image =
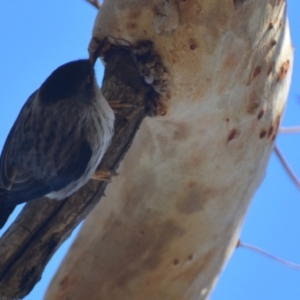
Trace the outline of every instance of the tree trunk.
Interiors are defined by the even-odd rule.
[[[241,227],[250,202],[263,178],[284,109],[290,83],[293,58],[293,53],[286,14],[286,3],[282,0],[222,0],[168,0],[143,1],[139,0],[106,0],[101,7],[94,28],[90,51],[93,52],[99,42],[109,35],[112,43],[130,45],[133,49],[139,41],[151,40],[167,72],[166,88],[161,94],[159,106],[162,112],[159,116],[145,120],[119,170],[120,175],[107,187],[106,194],[88,218],[50,286],[45,300],[78,299],[151,300],[155,299],[176,300],[207,299],[223,267],[236,247]]]

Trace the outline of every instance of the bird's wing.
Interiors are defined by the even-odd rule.
[[[83,140],[78,147],[73,149],[74,153],[69,157],[73,157],[73,160],[61,161],[61,167],[57,170],[57,174],[50,179],[47,183],[53,188],[53,191],[57,191],[63,188],[72,182],[80,178],[85,172],[92,156],[92,150],[89,143],[85,140]]]
[[[7,206],[7,197],[8,191],[14,186],[16,178],[20,182],[26,182],[28,175],[23,172],[23,176],[20,177],[18,173],[18,169],[10,164],[8,159],[10,151],[11,143],[12,138],[16,129],[21,112],[18,117],[10,131],[2,150],[0,162],[0,230],[4,226],[10,215],[14,211],[15,205],[11,205]],[[30,105],[33,100],[35,96],[36,92],[29,97],[29,98],[25,105]]]
[[[0,174],[1,186],[6,189],[10,189],[14,182],[15,176],[16,178],[16,173],[17,171],[15,167],[11,166],[8,159],[9,147],[9,141],[10,141],[13,134],[13,127],[5,143],[1,156]]]
[[[62,189],[72,182],[80,178],[84,173],[92,155],[92,151],[88,143],[84,141],[79,150],[78,148],[80,154],[77,159],[73,162],[63,166],[59,171],[58,169],[57,175],[50,178],[46,181],[42,181],[34,179],[29,173],[21,172],[23,176],[16,176],[14,177],[19,180],[13,183],[10,189],[6,191],[5,202],[7,207],[13,206],[32,200],[36,199],[54,191],[58,191]],[[18,175],[18,170],[16,170],[16,174]]]
[[[12,141],[17,130],[19,134],[23,127],[21,126],[22,110],[10,132],[6,141],[1,155],[0,172],[0,183],[6,191],[4,199],[5,199],[5,206],[9,207],[41,197],[53,191],[58,191],[65,187],[72,182],[80,178],[84,174],[92,155],[92,150],[89,144],[86,140],[82,140],[78,146],[70,150],[69,157],[66,161],[61,160],[56,168],[52,166],[52,176],[44,179],[37,179],[32,172],[28,171],[21,167],[12,166],[10,163],[11,150],[13,145]],[[33,94],[28,100],[25,106],[28,102],[32,101],[36,94]],[[27,155],[23,151],[21,156],[25,158]],[[54,161],[54,157],[49,157],[50,161]]]
[[[0,184],[2,192],[1,201],[3,206],[3,201],[12,200],[18,198],[23,200],[19,202],[25,202],[31,200],[32,198],[29,194],[29,190],[33,191],[32,192],[32,196],[36,196],[35,198],[45,194],[49,191],[49,187],[43,183],[36,182],[28,172],[24,170],[11,165],[9,159],[11,151],[12,144],[11,142],[15,134],[16,130],[22,130],[19,125],[22,117],[22,111],[30,106],[36,94],[36,92],[31,95],[26,103],[22,109],[18,117],[10,131],[8,136],[6,140],[1,154],[0,169]],[[13,200],[8,206],[14,206]]]
[[[2,154],[1,152],[0,171],[0,184],[4,189],[9,190],[12,186],[15,180],[16,174],[17,176],[17,168],[13,167],[9,162],[8,156],[9,156],[11,144],[12,139],[16,130],[18,130],[17,128],[21,118],[22,118],[22,111],[32,104],[36,94],[36,92],[34,92],[29,98],[21,110],[13,126],[10,131],[8,136],[3,147]]]

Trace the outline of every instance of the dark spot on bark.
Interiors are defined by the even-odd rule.
[[[179,259],[174,259],[173,264],[174,265],[178,265],[179,263]]]
[[[276,40],[272,40],[271,43],[271,47],[274,47],[277,43],[277,41]]]
[[[251,76],[251,80],[255,78],[261,73],[262,67],[260,66],[256,66]]]
[[[191,254],[188,256],[188,260],[192,260],[193,259],[193,255]]]
[[[270,138],[273,132],[274,128],[272,125],[271,125],[268,131],[268,138]]]
[[[263,108],[259,113],[257,117],[258,121],[259,120],[263,117],[264,113],[264,112]]]
[[[239,136],[240,132],[236,129],[232,129],[229,134],[227,140],[227,142],[229,142],[234,139],[235,139]]]
[[[274,26],[272,22],[270,22],[268,28],[268,30],[270,30],[274,28]]]
[[[277,77],[277,82],[281,81],[286,75],[289,69],[290,65],[290,60],[286,60],[281,66]]]
[[[262,130],[261,130],[260,134],[260,138],[262,139],[266,136],[266,132],[267,133],[265,129],[264,129]]]
[[[190,39],[189,42],[190,48],[191,50],[195,50],[197,48],[197,44],[196,40],[192,39]]]

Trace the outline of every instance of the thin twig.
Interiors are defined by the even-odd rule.
[[[275,152],[282,164],[285,169],[298,188],[300,188],[300,181],[297,176],[292,169],[283,155],[279,149],[277,145],[275,145],[274,150]]]
[[[258,247],[247,244],[240,241],[239,240],[237,247],[239,247],[251,250],[263,255],[267,256],[269,258],[274,260],[291,268],[293,268],[299,270],[300,270],[300,265],[280,258],[273,255]]]
[[[295,126],[291,127],[281,127],[279,130],[280,133],[300,133],[300,126]]]
[[[101,6],[100,2],[97,0],[85,0],[99,10]]]

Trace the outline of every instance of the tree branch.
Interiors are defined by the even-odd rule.
[[[274,149],[275,153],[279,159],[283,166],[286,171],[291,178],[294,182],[299,189],[300,187],[300,182],[297,176],[292,169],[283,155],[279,149],[277,145],[275,145]]]
[[[47,263],[58,248],[78,224],[94,207],[103,195],[108,182],[99,182],[91,180],[86,185],[68,199],[61,201],[55,201],[44,198],[28,203],[24,208],[14,223],[3,236],[0,241],[0,299],[6,298],[10,299],[21,298],[28,294],[41,277],[43,271]],[[102,89],[104,96],[108,99],[134,104],[129,108],[122,108],[116,116],[115,127],[115,134],[111,144],[101,163],[100,168],[115,172],[124,156],[128,150],[139,127],[157,97],[157,93],[150,86],[145,84],[143,80],[139,75],[135,66],[135,60],[131,52],[123,47],[112,46],[105,56],[106,66]]]
[[[258,253],[263,255],[284,265],[295,269],[300,270],[300,265],[280,258],[258,247],[247,244],[240,241],[239,240],[237,247],[242,248],[244,248]]]
[[[300,126],[295,126],[291,127],[281,127],[279,130],[280,133],[300,133]]]

